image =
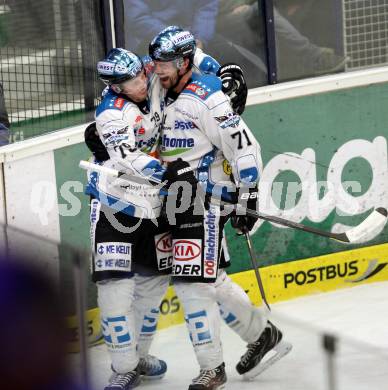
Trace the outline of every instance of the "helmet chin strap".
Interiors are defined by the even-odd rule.
[[[179,71],[184,65],[184,58],[180,58],[176,60],[176,65]]]
[[[114,92],[120,94],[122,91],[122,89],[116,84],[114,84],[111,86]]]

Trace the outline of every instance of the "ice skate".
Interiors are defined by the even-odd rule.
[[[188,390],[218,390],[225,389],[225,384],[227,380],[225,369],[225,364],[223,363],[214,369],[206,370],[201,370],[199,376],[193,379],[192,384],[190,385]]]
[[[167,365],[165,361],[161,360],[156,357],[148,354],[145,358],[141,358],[139,362],[140,375],[142,376],[142,379],[149,380],[154,380],[163,378],[167,370]]]
[[[288,353],[292,348],[291,344],[282,340],[282,334],[280,330],[275,327],[272,323],[268,321],[267,325],[257,341],[248,345],[248,350],[241,358],[236,367],[237,372],[247,380],[252,379],[264,371]]]
[[[137,367],[136,369],[125,374],[114,373],[111,378],[108,386],[106,386],[104,390],[129,390],[134,388],[138,386],[140,382],[141,378],[139,369]]]

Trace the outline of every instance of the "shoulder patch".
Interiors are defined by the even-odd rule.
[[[186,88],[187,90],[192,92],[198,96],[203,99],[207,99],[206,98],[210,91],[207,91],[202,87],[196,84],[189,84]]]
[[[118,98],[115,100],[114,107],[115,107],[119,109],[122,109],[125,103],[125,100],[122,98]]]
[[[115,94],[110,91],[104,97],[100,105],[97,107],[96,112],[96,116],[100,115],[100,114],[106,110],[116,109],[118,110],[122,110],[128,102],[128,101],[121,97],[119,97]]]
[[[193,74],[191,83],[187,85],[183,92],[193,95],[203,100],[205,100],[209,97],[214,93],[221,90],[222,85],[220,80],[216,76],[210,75],[201,75]]]

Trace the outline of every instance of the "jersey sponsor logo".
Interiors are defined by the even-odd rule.
[[[90,219],[91,223],[94,224],[98,221],[99,217],[100,206],[100,202],[96,199],[92,199],[91,201],[90,208],[91,206]]]
[[[205,239],[204,262],[204,278],[215,278],[216,276],[218,264],[218,253],[219,229],[218,225],[219,221],[218,209],[214,206],[210,206],[209,210],[205,213]]]
[[[157,235],[155,237],[156,247],[160,252],[164,253],[168,253],[172,252],[172,238],[171,234],[168,232],[163,234]]]
[[[108,133],[104,133],[103,136],[104,140],[109,138],[110,137],[114,135],[120,135],[127,134],[128,132],[128,126],[125,126],[127,127],[116,129],[118,128],[110,128]]]
[[[132,338],[128,326],[128,321],[127,316],[119,316],[115,317],[103,317],[101,322],[102,326],[102,330],[105,342],[110,350],[121,350],[130,346],[132,342]]]
[[[115,145],[128,138],[128,126],[126,126],[126,127],[118,129],[114,128],[110,128],[108,133],[103,133],[103,138],[105,146]]]
[[[133,244],[123,243],[119,243],[115,242],[113,243],[108,243],[98,244],[97,251],[100,254],[130,254],[131,252],[131,245]]]
[[[175,120],[175,125],[174,129],[177,130],[189,130],[197,128],[197,127],[193,122],[189,121],[183,121]]]
[[[187,315],[185,319],[188,325],[189,332],[190,334],[190,338],[194,346],[196,346],[210,343],[212,339],[210,331],[209,321],[208,318],[207,313],[204,309],[202,311],[190,313]]]
[[[126,101],[122,98],[118,98],[115,100],[114,107],[115,107],[119,109],[120,109],[124,106],[125,102]]]
[[[200,256],[201,254],[201,240],[174,240],[173,249],[174,247],[174,261],[190,261]]]
[[[157,139],[157,135],[155,135],[150,138],[145,140],[143,139],[137,140],[135,144],[136,148],[141,150],[143,152],[148,153],[153,147],[154,146]]]
[[[173,241],[173,269],[172,273],[176,276],[201,276],[202,264],[201,265],[202,255],[202,239],[178,239]]]
[[[135,122],[133,126],[134,131],[135,135],[144,135],[145,133],[145,128],[141,126],[142,118],[142,116],[138,115],[135,120]]]
[[[283,278],[284,282],[284,287],[287,289],[291,285],[295,284],[301,286],[308,284],[319,282],[340,277],[343,278],[355,275],[358,273],[359,269],[357,263],[358,263],[357,259],[352,261],[343,263],[339,263],[335,265],[331,265],[319,267],[315,267],[307,270],[308,271],[301,270],[294,273],[285,273]]]
[[[208,93],[205,89],[195,84],[190,84],[185,88],[188,90],[194,93],[202,99],[204,99],[207,97]]]
[[[112,135],[104,141],[106,147],[107,146],[113,146],[119,144],[123,141],[128,139],[128,135],[126,134],[122,134],[124,135]]]
[[[216,117],[215,118],[221,128],[224,129],[228,127],[237,128],[240,122],[241,117],[238,115],[232,112],[228,112],[227,114],[222,116]]]
[[[138,196],[142,196],[144,192],[144,196],[145,195],[145,191],[147,191],[149,190],[149,186],[140,184],[135,184],[129,183],[131,184],[121,185],[119,187],[127,190],[131,192],[137,193]]]
[[[97,246],[95,256],[95,271],[131,271],[132,259],[132,244],[123,242],[105,242],[103,243],[98,243]]]
[[[223,163],[223,170],[226,175],[230,176],[232,173],[232,168],[230,164],[227,160],[224,160]]]
[[[191,148],[195,146],[195,142],[193,138],[180,138],[168,137],[167,135],[163,135],[162,140],[162,147],[179,148]]]
[[[200,118],[197,116],[195,116],[191,113],[187,111],[186,110],[179,107],[175,107],[174,110],[177,112],[181,113],[182,115],[186,116],[192,120],[197,120]]]
[[[155,245],[156,253],[158,264],[158,270],[164,270],[168,269],[172,267],[173,259],[173,251],[172,238],[171,234],[169,232],[155,235]]]

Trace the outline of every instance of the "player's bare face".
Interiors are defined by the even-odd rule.
[[[155,61],[155,72],[159,77],[163,88],[168,89],[176,85],[178,81],[178,72],[179,74],[178,68],[175,61],[167,62]]]
[[[142,72],[134,78],[124,82],[119,85],[121,89],[121,93],[122,93],[129,97],[132,101],[136,102],[140,102],[144,101],[147,97],[147,79],[144,72]]]

